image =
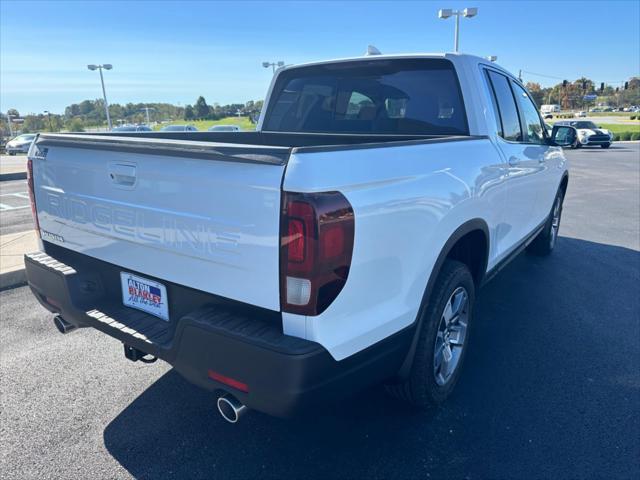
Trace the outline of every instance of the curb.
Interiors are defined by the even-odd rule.
[[[26,180],[27,176],[26,172],[15,172],[17,173],[12,173],[0,174],[0,181],[5,181],[22,180]]]
[[[23,267],[22,269],[5,272],[0,274],[0,291],[8,289],[13,288],[27,284],[26,271]]]

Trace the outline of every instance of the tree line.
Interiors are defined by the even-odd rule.
[[[535,82],[527,82],[525,86],[539,106],[545,104],[559,104],[563,110],[580,109],[595,103],[602,103],[612,106],[640,105],[640,78],[634,77],[618,86],[606,85],[602,83],[597,83],[585,77],[581,77],[572,82],[565,80],[551,87],[544,88]],[[597,99],[590,102],[584,100],[584,95],[597,95]]]
[[[187,121],[198,120],[214,120],[230,116],[247,116],[256,121],[263,104],[263,100],[235,104],[221,105],[217,103],[208,105],[204,97],[200,96],[193,105],[179,106],[167,103],[128,103],[123,105],[115,103],[109,105],[109,113],[114,127],[120,124],[141,124],[147,121],[147,108],[151,123],[166,121],[173,121],[182,119]],[[107,123],[103,99],[87,100],[67,106],[62,114],[45,113],[21,115],[16,109],[10,109],[5,113],[0,113],[0,136],[9,136],[8,118],[19,119],[21,123],[13,123],[13,131],[18,130],[24,133],[67,130],[72,131],[82,131],[88,128],[105,127]]]

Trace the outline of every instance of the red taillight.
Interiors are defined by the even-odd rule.
[[[34,182],[33,171],[33,160],[28,159],[27,164],[27,179],[28,189],[31,207],[35,228],[39,237],[40,235],[40,230],[36,207],[35,196]]]
[[[353,209],[345,197],[340,192],[331,192],[307,194],[284,192],[283,197],[283,215],[281,229],[281,306],[283,311],[306,315],[317,315],[323,312],[333,301],[345,285],[351,263],[354,235],[354,220]]]

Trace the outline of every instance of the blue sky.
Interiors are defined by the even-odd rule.
[[[584,75],[598,82],[620,82],[640,73],[640,1],[520,1],[427,1],[221,2],[119,1],[35,2],[0,0],[0,111],[15,107],[22,113],[47,111],[62,112],[66,104],[101,97],[98,73],[86,70],[87,63],[113,63],[114,69],[104,74],[110,103],[163,101],[178,104],[193,103],[198,95],[204,95],[208,102],[229,103],[263,98],[272,74],[261,66],[263,60],[282,60],[288,63],[361,55],[371,42],[385,53],[452,51],[454,20],[438,20],[437,8],[479,7],[478,17],[461,20],[460,48],[462,52],[498,56],[498,63],[517,74],[518,69],[571,80]],[[547,85],[557,83],[555,79],[523,73],[524,79]]]

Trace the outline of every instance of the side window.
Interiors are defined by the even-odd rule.
[[[528,143],[541,144],[545,143],[544,130],[537,108],[525,90],[520,85],[513,83],[514,92],[518,100],[519,106],[524,118],[525,140]]]
[[[493,71],[488,71],[488,73],[498,107],[501,123],[502,137],[506,140],[520,143],[523,139],[518,112],[513,94],[507,77]]]
[[[490,97],[493,108],[494,115],[496,123],[496,131],[498,135],[504,138],[500,116],[500,112],[497,103],[494,90],[491,81],[489,77],[489,70],[484,69],[485,78],[488,89],[490,93]]]

